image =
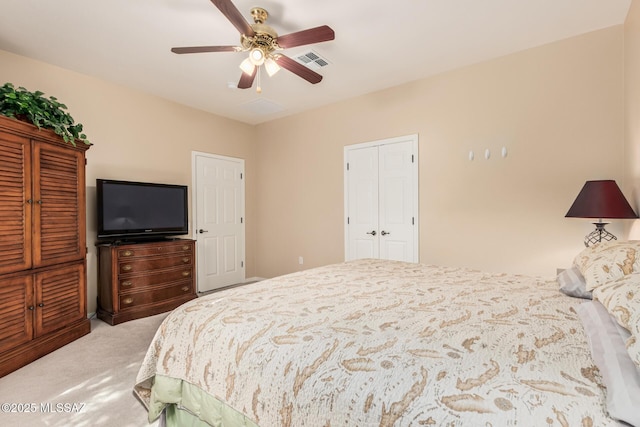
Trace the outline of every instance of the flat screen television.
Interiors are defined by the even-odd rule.
[[[121,240],[134,241],[188,234],[188,199],[187,186],[155,183],[97,179],[96,184],[98,222],[97,227],[97,236],[99,240],[107,240],[114,241]]]

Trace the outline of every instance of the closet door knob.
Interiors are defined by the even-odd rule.
[[[383,230],[380,234],[383,236],[390,234],[390,232],[387,232]]]
[[[375,236],[377,234],[375,230],[374,230],[370,232],[365,233],[373,236]]]

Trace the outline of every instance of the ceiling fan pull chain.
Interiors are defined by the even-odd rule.
[[[257,67],[257,87],[256,92],[260,94],[262,92],[261,83],[261,67]]]

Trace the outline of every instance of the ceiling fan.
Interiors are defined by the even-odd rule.
[[[270,77],[282,67],[313,84],[319,83],[322,79],[321,75],[290,58],[278,52],[283,49],[332,40],[336,37],[331,27],[325,25],[280,36],[269,25],[265,24],[268,17],[268,12],[260,7],[255,7],[250,10],[255,24],[249,24],[230,0],[211,0],[213,3],[241,34],[240,46],[209,46],[175,47],[170,50],[177,54],[213,52],[249,52],[249,56],[239,65],[243,72],[237,87],[241,89],[250,88],[258,74],[258,86],[257,91],[261,92],[259,81],[260,68],[263,64]]]

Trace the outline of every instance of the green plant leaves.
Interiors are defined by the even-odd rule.
[[[15,88],[12,83],[5,83],[0,89],[0,115],[13,118],[31,123],[40,128],[51,129],[65,141],[74,145],[76,140],[80,140],[86,144],[90,144],[82,130],[83,126],[79,123],[75,123],[71,115],[66,112],[67,106],[59,102],[57,98],[52,96],[48,98],[44,97],[44,93],[40,91],[31,92],[22,87]]]

